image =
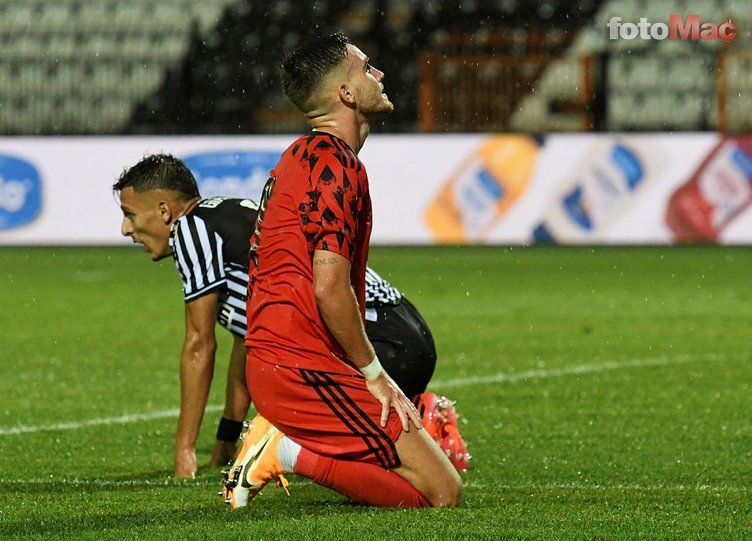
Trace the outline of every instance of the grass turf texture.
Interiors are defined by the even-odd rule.
[[[0,535],[23,538],[295,539],[624,538],[742,539],[752,536],[752,425],[750,320],[752,251],[746,248],[696,247],[672,248],[381,248],[372,248],[371,264],[414,300],[433,329],[440,357],[432,389],[454,398],[467,423],[461,426],[473,456],[461,507],[453,510],[382,510],[352,506],[339,495],[294,477],[290,498],[268,486],[250,508],[233,513],[219,499],[220,471],[203,468],[195,481],[171,481],[173,435],[178,401],[178,358],[183,332],[181,285],[170,260],[155,265],[136,248],[0,248],[0,314],[2,371],[0,382]],[[221,404],[230,336],[219,330],[220,348],[210,405]],[[200,463],[207,462],[219,413],[215,406],[206,416],[198,447]]]

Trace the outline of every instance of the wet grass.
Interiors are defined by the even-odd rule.
[[[432,388],[455,399],[465,422],[461,428],[474,456],[461,507],[453,510],[381,510],[353,506],[337,494],[294,477],[291,498],[269,486],[248,510],[229,512],[216,495],[220,472],[203,467],[195,481],[171,481],[172,443],[178,399],[177,364],[183,329],[180,283],[171,261],[155,264],[134,248],[0,248],[0,359],[0,536],[21,538],[130,539],[316,538],[320,539],[607,538],[746,539],[752,534],[752,454],[750,321],[752,250],[738,247],[520,248],[372,248],[371,265],[406,293],[432,326],[440,356]],[[208,412],[198,448],[200,461],[207,462],[218,412]],[[222,332],[215,383],[222,380],[230,342]],[[222,384],[214,383],[210,404],[221,404]]]

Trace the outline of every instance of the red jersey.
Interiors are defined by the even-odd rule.
[[[256,358],[283,366],[352,374],[354,366],[327,327],[318,309],[313,290],[313,252],[317,249],[335,252],[349,259],[351,263],[351,282],[363,316],[365,309],[365,273],[371,229],[372,211],[366,170],[352,149],[341,139],[325,133],[312,133],[301,137],[284,152],[264,188],[255,229],[251,237],[246,343]]]

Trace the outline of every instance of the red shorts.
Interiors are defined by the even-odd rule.
[[[260,360],[249,351],[246,364],[246,376],[252,400],[258,412],[285,434],[303,447],[317,454],[342,459],[373,463],[389,469],[400,466],[394,443],[402,431],[401,420],[392,408],[386,427],[382,428],[380,424],[382,405],[370,392],[361,376],[339,374],[280,366]]]

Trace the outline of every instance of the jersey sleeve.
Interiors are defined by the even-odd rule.
[[[363,204],[363,198],[359,196],[357,188],[358,176],[355,160],[340,150],[328,146],[316,154],[310,173],[310,189],[299,208],[300,219],[306,235],[310,251],[319,249],[334,252],[352,260],[358,220]]]
[[[188,302],[208,293],[226,282],[226,278],[223,258],[223,242],[220,235],[207,229],[206,224],[201,218],[193,216],[183,216],[173,227],[170,239],[170,243],[174,260],[183,283],[184,300]]]

